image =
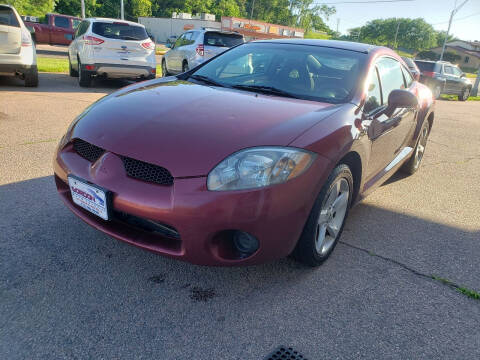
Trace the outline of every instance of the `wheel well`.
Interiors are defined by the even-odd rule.
[[[344,156],[337,164],[343,164],[348,165],[352,173],[353,179],[354,185],[353,183],[354,189],[352,199],[352,205],[354,202],[358,195],[360,187],[362,176],[362,164],[360,156],[357,152],[351,151]]]

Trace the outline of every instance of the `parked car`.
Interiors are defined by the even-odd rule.
[[[11,5],[0,4],[0,75],[5,76],[16,76],[25,81],[25,86],[30,87],[34,87],[38,86],[38,74],[36,52],[29,30],[26,27],[17,11]]]
[[[470,95],[472,84],[466,77],[462,70],[455,65],[448,62],[440,61],[414,60],[421,72],[420,81],[430,87],[435,98],[439,98],[441,94],[452,95],[458,95],[458,100],[462,101],[466,101]]]
[[[74,31],[75,33],[76,28],[81,21],[81,19],[76,17],[58,14],[46,14],[45,18],[41,22],[31,21],[26,21],[25,24],[31,30],[33,37],[34,43],[57,45],[68,45],[72,42]],[[25,17],[32,21],[37,18],[30,17]]]
[[[90,18],[82,21],[74,35],[74,40],[69,47],[69,60],[70,76],[78,77],[80,86],[86,87],[90,85],[93,78],[99,76],[107,78],[119,78],[143,80],[155,78],[156,74],[155,45],[149,37],[144,26],[137,23],[121,20],[102,18]]]
[[[167,76],[171,74],[176,74],[184,72],[225,51],[234,46],[244,43],[244,39],[243,35],[233,32],[223,32],[216,30],[191,30],[181,35],[175,42],[171,49],[163,56],[162,63],[162,76]]]
[[[282,39],[247,43],[233,48],[196,68],[175,77],[163,78],[130,86],[113,93],[91,106],[72,123],[57,147],[54,163],[55,180],[59,194],[70,210],[90,225],[125,242],[171,257],[205,265],[243,265],[267,262],[290,254],[305,263],[316,267],[328,258],[338,241],[351,206],[385,181],[398,170],[413,174],[420,166],[434,118],[434,101],[428,88],[414,80],[398,55],[388,48],[356,43],[328,40]]]
[[[418,67],[415,63],[413,59],[406,57],[402,57],[402,58],[413,76],[415,79],[415,80],[419,81],[420,79],[420,71]]]

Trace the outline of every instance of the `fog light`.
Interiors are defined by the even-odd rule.
[[[257,239],[253,236],[245,232],[241,231],[236,231],[233,238],[233,242],[236,249],[241,257],[245,257],[249,256],[255,252],[259,247],[259,243]]]

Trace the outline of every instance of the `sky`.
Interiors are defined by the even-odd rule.
[[[455,5],[455,0],[424,0],[402,1],[386,3],[339,4],[342,2],[373,1],[375,0],[328,0],[324,1],[315,1],[319,4],[327,3],[331,6],[335,6],[337,11],[326,23],[334,30],[337,28],[337,19],[340,19],[339,30],[341,33],[346,34],[348,29],[364,25],[367,21],[380,18],[402,17],[409,18],[415,18],[422,17],[437,30],[447,30],[450,14]],[[480,0],[468,0],[466,4],[454,16],[450,33],[460,39],[469,41],[480,40]],[[465,0],[457,0],[457,6],[461,4]]]

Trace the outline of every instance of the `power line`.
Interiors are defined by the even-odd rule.
[[[461,18],[459,18],[453,21],[454,22],[455,22],[469,18],[475,16],[480,15],[480,12],[477,12],[479,13],[475,13]],[[444,21],[443,22],[435,23],[431,25],[436,25],[448,23],[450,21]]]
[[[357,4],[376,3],[388,3],[403,2],[407,2],[416,1],[414,0],[366,0],[364,1],[348,1],[330,2],[326,2],[318,1],[314,2],[317,3],[325,5],[330,5],[349,4]]]

